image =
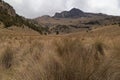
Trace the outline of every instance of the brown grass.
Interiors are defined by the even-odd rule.
[[[120,80],[120,41],[119,43],[120,38],[118,37],[111,38],[110,36],[96,36],[91,33],[91,37],[75,36],[49,36],[45,37],[39,36],[1,36],[0,41],[0,80]]]
[[[11,49],[7,47],[4,52],[1,56],[1,60],[0,60],[3,68],[7,69],[11,68],[13,61],[13,53]]]

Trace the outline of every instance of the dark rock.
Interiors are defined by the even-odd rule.
[[[56,18],[74,18],[85,17],[85,13],[82,11],[76,8],[74,8],[69,11],[64,11],[60,13],[57,13],[53,16]]]

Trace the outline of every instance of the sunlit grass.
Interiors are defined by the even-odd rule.
[[[66,37],[62,36],[58,37],[42,37],[36,36],[38,37],[30,36],[2,36],[0,39],[0,80],[118,80],[120,79],[119,74],[120,76],[120,54],[119,56],[120,50],[120,46],[119,38],[115,37],[117,38],[111,39],[110,37],[106,37],[100,36],[85,38],[87,37]]]

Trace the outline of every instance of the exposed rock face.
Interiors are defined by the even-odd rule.
[[[52,17],[57,18],[77,18],[84,17],[88,17],[101,16],[108,16],[106,14],[98,13],[88,13],[84,12],[79,9],[75,8],[74,8],[69,11],[64,11],[60,13],[57,13]]]
[[[71,10],[70,9],[70,13],[69,11],[71,17],[84,17],[85,16],[84,12],[78,9],[74,8]]]
[[[60,13],[57,13],[53,16],[56,18],[74,18],[85,17],[85,13],[82,11],[78,9],[74,8],[69,11],[64,11]]]
[[[8,4],[1,0],[0,1],[0,11],[3,12],[3,11],[10,15],[11,16],[16,16],[16,13],[14,9],[12,8],[14,7],[12,7]]]

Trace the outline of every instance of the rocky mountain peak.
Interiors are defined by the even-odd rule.
[[[60,13],[57,13],[53,16],[56,18],[75,18],[84,17],[85,16],[84,12],[79,9],[75,8],[74,8],[69,11],[64,11]]]
[[[69,11],[72,13],[85,13],[79,9],[75,8],[74,8]]]

